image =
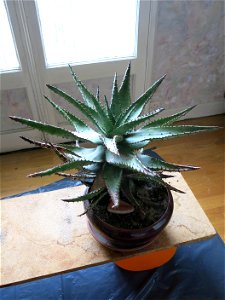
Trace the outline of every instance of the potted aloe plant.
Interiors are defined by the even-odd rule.
[[[56,154],[63,160],[62,164],[43,171],[31,174],[32,177],[57,174],[79,180],[88,187],[85,195],[62,201],[71,202],[84,201],[84,214],[87,214],[90,231],[99,242],[108,247],[118,250],[128,250],[139,249],[146,246],[168,223],[173,211],[173,200],[171,191],[183,192],[165,182],[169,172],[177,172],[194,170],[198,167],[186,165],[179,165],[167,162],[156,156],[153,152],[149,153],[144,152],[143,148],[155,140],[172,138],[216,129],[217,127],[180,125],[171,125],[195,107],[193,106],[167,117],[155,118],[164,109],[160,108],[143,115],[143,109],[152,97],[163,80],[165,75],[157,81],[142,95],[135,101],[131,102],[130,87],[130,63],[119,89],[116,74],[114,78],[111,100],[104,98],[105,104],[100,103],[99,90],[95,97],[79,79],[70,66],[70,68],[74,81],[81,94],[83,101],[79,101],[55,86],[46,85],[52,92],[60,96],[88,119],[92,125],[91,127],[71,112],[59,106],[46,96],[46,100],[73,126],[73,130],[68,130],[55,126],[32,120],[14,116],[9,117],[15,121],[49,134],[56,135],[74,141],[74,143],[54,144],[46,142],[35,141],[22,137],[25,140],[38,146],[55,150]],[[66,173],[72,169],[77,169],[76,173]],[[87,141],[91,146],[85,147]],[[162,172],[167,171],[167,175]]]

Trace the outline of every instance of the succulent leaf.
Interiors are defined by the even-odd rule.
[[[74,174],[62,173],[58,172],[60,173],[56,173],[57,175],[62,176],[70,176],[78,178],[91,179],[92,179],[96,177],[96,174],[95,173],[91,173],[90,171],[90,173],[82,171]]]
[[[126,122],[134,120],[139,116],[147,103],[152,97],[154,93],[155,93],[159,86],[161,84],[165,77],[165,75],[158,80],[141,96],[132,104],[129,107],[125,112],[126,113],[122,114],[118,121],[118,125],[124,124],[124,122]]]
[[[63,149],[63,147],[61,147],[61,146],[50,143],[40,141],[36,141],[23,136],[21,136],[19,137],[25,141],[40,147],[42,148],[55,149]]]
[[[33,128],[43,132],[45,132],[49,134],[59,136],[65,138],[71,139],[80,138],[77,136],[72,132],[62,128],[55,126],[46,124],[41,122],[28,119],[14,116],[10,116],[11,119],[15,121]]]
[[[120,89],[118,89],[117,78],[117,74],[115,74],[114,78],[112,91],[111,108],[112,113],[117,121],[121,115],[122,112],[128,108],[131,102],[130,89],[130,71],[131,67],[130,64],[129,64],[125,73]]]
[[[92,200],[97,196],[101,194],[102,194],[102,192],[106,189],[104,188],[100,188],[98,189],[81,196],[75,198],[69,199],[61,199],[65,202],[78,202],[88,200]]]
[[[77,75],[74,72],[71,66],[69,64],[69,66],[71,73],[76,85],[78,88],[81,94],[83,99],[90,108],[92,108],[92,109],[100,112],[102,109],[98,100],[87,88],[79,79]],[[97,96],[99,96],[99,89],[97,92]]]
[[[135,127],[146,121],[159,113],[165,109],[162,108],[158,108],[160,109],[157,109],[144,116],[139,117],[136,119],[132,121],[128,122],[125,123],[116,128],[113,132],[113,134],[124,134],[131,130]]]
[[[77,140],[86,141],[96,144],[102,144],[100,133],[99,135],[97,132],[93,131],[89,132],[73,132],[74,136],[75,136],[79,139]]]
[[[74,72],[71,66],[69,66],[71,71],[71,73],[78,88],[84,100],[91,109],[95,110],[98,116],[98,118],[101,122],[101,124],[105,131],[106,132],[110,131],[112,127],[112,124],[110,120],[107,116],[103,108],[98,100],[86,87],[79,79],[75,73]]]
[[[55,173],[58,175],[63,177],[70,178],[74,180],[79,180],[83,182],[88,182],[93,181],[96,175],[94,174],[84,173],[80,172],[80,174],[78,173],[74,174],[58,172],[59,173]]]
[[[175,171],[177,172],[194,170],[200,168],[196,167],[187,165],[182,165],[172,164],[164,161],[160,159],[151,157],[147,155],[139,154],[137,156],[144,165],[152,170],[159,171],[169,171],[173,172]]]
[[[132,142],[126,143],[125,141],[123,145],[126,147],[126,146],[133,150],[138,150],[143,148],[149,144],[150,142],[149,140],[146,140],[142,141]],[[138,141],[138,138],[137,139]]]
[[[118,88],[117,77],[117,73],[115,73],[114,78],[112,90],[111,103],[110,109],[115,119],[117,119],[121,112],[121,105],[119,97]]]
[[[154,121],[143,127],[144,128],[154,127],[159,126],[167,126],[174,123],[174,122],[178,120],[182,117],[184,116],[194,108],[197,106],[195,105],[190,107],[189,107],[183,110],[182,111],[172,115],[168,117],[161,118]]]
[[[99,102],[100,98],[100,90],[98,85],[96,93],[96,98]]]
[[[84,159],[91,160],[97,162],[101,162],[104,158],[104,147],[101,145],[100,145],[95,148],[89,148],[79,147],[67,144],[61,144],[62,147],[67,150],[73,154],[78,156]]]
[[[100,145],[96,147],[95,150],[94,150],[88,154],[87,155],[83,155],[82,157],[88,159],[86,160],[91,160],[95,162],[104,162],[105,153],[105,149],[104,146]]]
[[[119,155],[119,153],[116,142],[116,136],[115,136],[112,138],[108,138],[104,136],[101,137],[101,138],[104,144],[108,150],[115,154]]]
[[[77,156],[81,157],[92,153],[96,148],[89,148],[79,147],[74,145],[68,144],[60,144],[60,146],[64,149]]]
[[[67,162],[68,160],[68,159],[64,152],[64,148],[58,145],[50,143],[38,141],[35,141],[25,137],[21,136],[19,137],[25,141],[40,147],[54,150],[56,154],[63,162]]]
[[[93,163],[91,164],[90,164],[86,166],[83,167],[83,169],[89,172],[93,172],[97,174],[101,169],[102,164],[100,163]]]
[[[104,129],[101,125],[97,112],[95,110],[76,99],[71,96],[58,88],[54,86],[50,85],[47,84],[47,87],[56,94],[60,96],[65,99],[65,100],[71,104],[81,112],[86,117],[103,133],[105,133]]]
[[[201,132],[209,131],[213,131],[217,129],[217,127],[213,126],[201,126],[182,125],[178,126],[171,126],[157,127],[145,128],[137,130],[135,133],[128,134],[126,138],[125,139],[126,142],[130,143],[134,143],[153,140],[156,139],[165,139],[170,138],[187,135],[188,134],[193,134]]]
[[[60,165],[54,167],[43,171],[34,173],[29,175],[29,177],[45,176],[50,175],[56,173],[62,172],[68,170],[74,169],[78,169],[84,166],[91,164],[93,161],[77,158],[77,159],[67,163]]]
[[[91,135],[93,131],[94,133],[94,130],[87,126],[85,123],[75,116],[68,111],[62,108],[51,100],[46,96],[45,97],[45,98],[60,114],[68,121],[73,125],[76,131],[83,132],[89,132]]]
[[[122,169],[117,167],[106,164],[104,167],[103,173],[103,177],[105,181],[106,186],[109,194],[114,205],[113,207],[117,207],[119,206],[120,198],[119,191],[120,193],[120,187],[122,176]]]
[[[125,74],[120,88],[118,92],[120,102],[120,106],[122,110],[123,111],[127,109],[129,107],[131,103],[130,86],[130,76],[131,68],[131,64],[130,62],[125,72]]]
[[[105,101],[107,114],[110,119],[112,124],[115,124],[115,119],[110,108],[108,101],[106,96],[104,96],[104,99]]]
[[[75,161],[75,159],[76,161],[78,156],[73,155],[64,151],[65,150],[61,150],[55,149],[56,154],[60,157],[58,158],[61,158],[64,163],[71,162]]]
[[[144,166],[141,162],[137,157],[133,155],[129,157],[130,156],[125,156],[119,155],[121,156],[116,155],[111,152],[107,150],[106,153],[106,160],[108,163],[121,168],[123,169],[123,168],[139,173],[137,172],[147,175],[158,176],[155,172],[151,170]]]

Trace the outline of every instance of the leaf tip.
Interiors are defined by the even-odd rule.
[[[39,172],[35,172],[37,173],[34,173],[27,175],[27,177],[32,178],[32,177],[36,177],[40,175]]]
[[[15,121],[19,119],[17,116],[9,116],[10,119],[15,120]]]

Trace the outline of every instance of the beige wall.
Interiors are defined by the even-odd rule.
[[[179,108],[195,104],[201,104],[199,109],[206,110],[205,115],[210,114],[209,110],[207,114],[206,106],[212,110],[217,106],[218,110],[223,107],[224,100],[223,96],[224,92],[224,2],[216,0],[204,0],[198,1],[194,0],[190,1],[173,0],[161,1],[158,1],[158,9],[156,22],[153,62],[152,79],[155,80],[167,72],[167,77],[154,98],[153,103],[158,106],[160,104],[169,108]]]

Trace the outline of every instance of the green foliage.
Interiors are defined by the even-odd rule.
[[[121,112],[126,111],[126,109],[130,106],[131,102],[130,89],[130,75],[131,65],[129,64],[124,76],[120,89],[118,89],[117,80],[117,74],[115,74],[113,83],[112,94],[111,104],[110,109],[116,120],[118,119],[121,113]]]
[[[122,169],[109,164],[105,164],[103,172],[103,177],[105,181],[106,186],[109,192],[109,194],[115,207],[117,207],[119,204],[120,198],[119,200],[120,194],[119,196],[121,182],[122,178]]]
[[[29,175],[34,177],[55,174],[80,180],[85,184],[93,183],[93,188],[85,195],[72,199],[68,199],[63,201],[71,202],[89,200],[91,208],[98,204],[101,199],[110,199],[117,211],[120,206],[121,196],[128,189],[132,182],[144,181],[154,185],[161,185],[177,192],[182,192],[163,181],[169,175],[164,175],[162,171],[173,172],[190,171],[198,168],[192,166],[172,164],[143,154],[143,148],[153,140],[173,138],[196,133],[214,130],[218,127],[181,125],[172,124],[192,110],[194,106],[185,109],[178,113],[165,117],[155,118],[165,109],[161,108],[151,111],[145,115],[141,115],[146,105],[150,100],[164,79],[165,75],[157,81],[135,101],[131,101],[130,87],[131,77],[131,68],[129,64],[119,89],[116,74],[113,81],[111,102],[109,102],[105,95],[103,104],[100,100],[99,87],[95,97],[79,79],[70,65],[70,70],[75,83],[82,97],[83,102],[74,98],[65,92],[54,86],[47,85],[50,91],[60,96],[68,102],[86,118],[91,122],[90,126],[71,112],[61,107],[48,97],[44,98],[72,125],[73,131],[40,122],[19,117],[11,117],[11,119],[51,135],[56,135],[73,141],[73,144],[52,144],[48,142],[35,141],[22,137],[26,141],[38,146],[54,150],[64,163],[58,166]],[[92,142],[92,148],[78,146],[80,142]],[[62,173],[72,169],[79,170],[72,174]],[[131,201],[138,208],[139,204],[132,197],[130,190]],[[109,197],[105,197],[108,193]]]

